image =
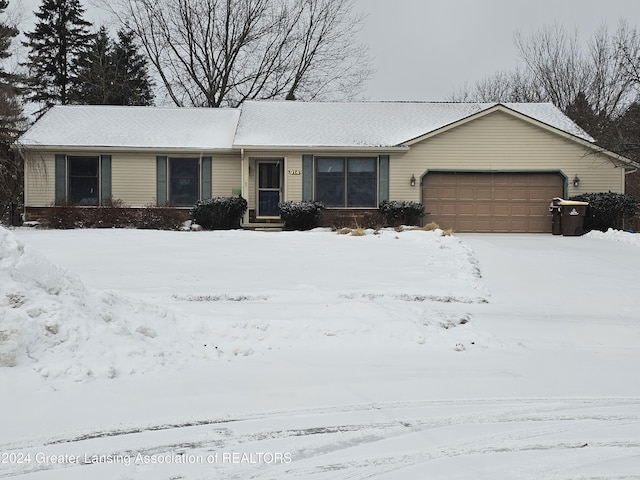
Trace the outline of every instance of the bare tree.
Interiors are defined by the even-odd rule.
[[[640,88],[640,33],[637,28],[630,28],[626,21],[621,21],[615,37],[616,52],[616,59],[620,64],[628,78],[632,81],[635,88]]]
[[[535,84],[527,73],[521,69],[517,69],[512,72],[500,71],[490,77],[486,77],[477,82],[471,87],[467,85],[455,92],[450,98],[451,101],[463,102],[467,101],[490,102],[537,102],[546,101],[546,97],[543,91]]]
[[[514,40],[524,66],[512,72],[502,72],[479,82],[472,88],[456,93],[457,98],[465,95],[471,99],[498,101],[549,101],[566,112],[579,96],[584,96],[596,115],[609,119],[621,115],[637,96],[629,70],[633,68],[631,63],[625,66],[621,60],[620,45],[630,38],[629,33],[620,27],[615,35],[611,35],[603,25],[591,37],[585,48],[580,43],[577,30],[569,34],[561,25],[546,26],[527,36],[518,31]],[[640,48],[635,53],[640,67]],[[629,48],[638,48],[635,43],[629,42]]]
[[[178,106],[236,106],[248,99],[326,99],[349,98],[357,94],[371,74],[370,62],[366,49],[356,39],[363,17],[354,13],[354,0],[95,0],[136,33],[169,98]]]

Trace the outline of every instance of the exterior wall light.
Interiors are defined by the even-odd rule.
[[[413,188],[416,184],[416,180],[415,175],[412,174],[410,181],[410,184]]]
[[[577,174],[576,174],[573,180],[573,185],[575,188],[579,187],[580,181],[579,176],[578,178]]]

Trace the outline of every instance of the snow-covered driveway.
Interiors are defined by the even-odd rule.
[[[640,327],[635,280],[640,269],[640,246],[607,238],[568,238],[543,235],[462,235],[452,238],[424,232],[385,232],[364,237],[345,237],[326,232],[264,234],[248,232],[17,231],[25,249],[8,236],[1,246],[0,313],[13,322],[46,320],[47,334],[25,338],[29,355],[17,356],[18,367],[1,369],[0,478],[41,479],[339,479],[640,479]],[[96,320],[109,324],[99,339],[79,335]],[[79,275],[75,280],[47,265],[49,260]],[[29,257],[30,247],[41,251],[45,258]],[[35,349],[36,340],[48,348]]]

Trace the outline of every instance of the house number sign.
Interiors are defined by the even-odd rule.
[[[301,170],[293,169],[289,169],[288,171],[289,175],[301,175]]]

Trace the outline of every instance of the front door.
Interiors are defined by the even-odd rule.
[[[257,183],[258,181],[258,194],[257,217],[279,217],[280,215],[278,204],[281,202],[281,194],[282,160],[262,160],[257,162],[258,174]]]

